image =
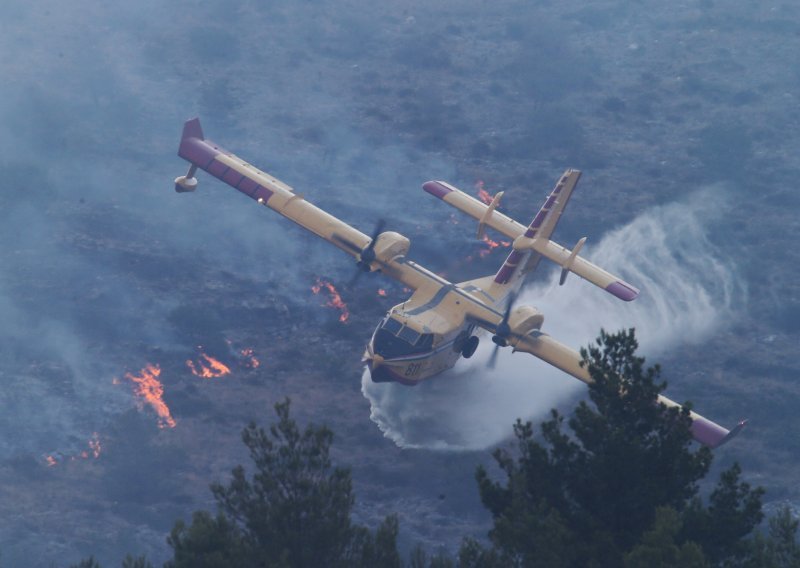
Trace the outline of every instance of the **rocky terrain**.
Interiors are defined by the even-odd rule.
[[[613,241],[613,233],[646,213],[679,205],[678,213],[658,214],[675,266],[691,267],[680,279],[650,283],[650,296],[665,299],[657,321],[672,326],[668,345],[647,347],[663,365],[671,394],[725,425],[747,416],[752,424],[736,442],[716,452],[719,466],[740,460],[748,479],[767,488],[767,502],[798,501],[797,396],[800,293],[797,275],[798,197],[792,186],[797,168],[800,77],[794,61],[800,42],[800,11],[791,3],[678,2],[461,2],[373,4],[361,0],[292,2],[139,3],[114,7],[85,0],[69,6],[38,0],[11,3],[0,23],[0,70],[5,82],[0,105],[0,484],[0,564],[10,566],[60,566],[93,553],[112,566],[128,551],[165,559],[165,536],[175,519],[214,505],[207,485],[247,459],[238,434],[248,421],[270,423],[273,403],[289,395],[298,420],[328,423],[336,433],[335,459],[353,468],[360,520],[369,523],[393,511],[400,514],[403,543],[454,549],[464,535],[482,535],[489,525],[472,480],[476,464],[490,462],[489,447],[451,451],[399,448],[370,420],[371,404],[362,394],[360,354],[381,314],[404,297],[403,289],[374,276],[347,287],[354,268],[348,258],[205,176],[196,195],[175,195],[170,181],[186,167],[175,155],[182,121],[199,114],[209,137],[289,183],[317,204],[368,232],[379,217],[412,239],[412,256],[456,281],[494,271],[505,255],[501,247],[481,259],[472,224],[419,190],[426,179],[446,179],[471,192],[480,180],[489,192],[506,191],[505,211],[526,222],[563,168],[578,167],[586,174],[556,234],[566,246],[589,234],[591,244],[606,236],[634,257],[624,266],[633,271],[655,245],[640,238]],[[135,390],[147,365],[157,366],[173,428]],[[335,284],[351,315],[343,324],[326,291],[312,293],[318,277]],[[203,353],[230,368],[225,375],[202,379],[185,363],[203,364]],[[459,410],[459,398],[442,398],[442,411]],[[693,210],[702,230],[679,224]],[[694,304],[680,282],[697,282]],[[555,398],[568,409],[570,393]],[[548,272],[534,280],[546,289]]]

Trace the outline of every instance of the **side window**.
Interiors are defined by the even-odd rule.
[[[432,348],[433,344],[433,334],[427,333],[422,335],[417,343],[417,347],[422,350],[428,350]]]

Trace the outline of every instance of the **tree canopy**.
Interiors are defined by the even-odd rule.
[[[738,463],[723,471],[705,499],[699,489],[712,464],[712,451],[695,445],[690,434],[690,404],[670,409],[658,402],[658,394],[666,388],[658,366],[646,367],[644,359],[635,354],[638,346],[633,329],[614,334],[601,333],[596,343],[581,352],[594,383],[589,387],[589,401],[580,402],[568,419],[555,410],[537,431],[529,421],[515,423],[516,448],[495,450],[496,473],[479,466],[476,474],[480,498],[494,520],[486,543],[466,537],[455,559],[442,552],[430,557],[420,546],[411,551],[407,565],[413,568],[601,567],[644,568],[734,566],[744,568],[786,568],[800,566],[800,546],[797,541],[798,522],[786,507],[770,519],[767,535],[754,530],[762,520],[762,490],[745,483]],[[351,522],[355,499],[349,470],[333,465],[329,454],[334,434],[325,426],[308,425],[303,431],[291,417],[289,399],[275,405],[278,420],[267,431],[251,423],[241,434],[253,464],[234,468],[228,483],[211,484],[218,512],[196,511],[190,523],[177,521],[167,541],[175,553],[165,568],[346,567],[395,568],[403,565],[397,546],[398,520],[389,515],[374,531]],[[142,557],[127,557],[122,568],[146,568],[151,565]],[[91,557],[75,567],[100,568]]]
[[[349,470],[333,466],[329,455],[333,434],[326,426],[309,425],[302,431],[291,417],[289,399],[275,405],[278,421],[266,430],[251,423],[242,433],[242,440],[249,450],[254,470],[250,477],[242,465],[234,467],[229,484],[215,483],[210,487],[220,509],[216,516],[202,511],[194,514],[191,524],[177,522],[167,542],[174,549],[174,559],[166,565],[170,568],[275,567],[366,566],[401,566],[396,544],[398,524],[394,516],[387,517],[375,532],[352,523],[351,514],[355,499]]]
[[[708,473],[713,454],[705,447],[694,448],[690,432],[689,405],[671,409],[657,402],[658,394],[665,389],[658,366],[645,367],[645,359],[636,355],[638,346],[633,329],[615,334],[602,332],[596,343],[581,353],[594,382],[589,389],[590,402],[582,401],[568,420],[553,410],[549,419],[541,425],[539,438],[530,422],[517,422],[514,429],[517,440],[517,455],[501,448],[493,454],[505,479],[495,480],[483,467],[476,474],[482,501],[492,515],[491,550],[471,551],[476,566],[487,562],[492,555],[505,565],[538,566],[635,566],[674,565],[678,558],[687,565],[703,565],[741,558],[745,553],[744,539],[761,520],[761,489],[754,489],[741,480],[741,470],[736,464],[723,473],[706,506],[698,496],[699,482]],[[475,549],[474,542],[461,551]]]

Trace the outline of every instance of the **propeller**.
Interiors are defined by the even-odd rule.
[[[379,219],[377,222],[372,234],[370,242],[360,253],[360,259],[357,263],[357,266],[364,272],[369,272],[371,263],[375,260],[375,254],[374,249],[378,237],[383,230],[386,224],[384,219]]]
[[[516,292],[511,292],[508,297],[506,306],[506,310],[500,323],[496,328],[492,340],[496,344],[488,362],[488,366],[491,370],[495,367],[498,353],[500,347],[504,347],[508,345],[507,340],[511,335],[512,331],[508,323],[510,315],[517,297]]]
[[[374,250],[378,238],[385,227],[386,223],[384,219],[379,219],[372,233],[370,241],[367,246],[362,249],[353,243],[334,233],[331,238],[356,254],[358,258],[357,265],[358,269],[349,283],[351,287],[355,284],[362,273],[370,271],[370,266],[376,257]]]

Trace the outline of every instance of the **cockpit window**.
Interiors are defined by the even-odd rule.
[[[405,356],[414,354],[418,352],[417,348],[406,341],[396,336],[385,329],[381,328],[376,331],[373,341],[373,347],[375,352],[386,358],[392,358]]]
[[[411,344],[415,344],[420,337],[420,334],[415,331],[406,325],[400,332],[398,336],[406,341]]]
[[[387,330],[391,333],[396,335],[400,330],[402,328],[402,324],[398,321],[390,317],[385,320],[382,326],[382,328]]]
[[[376,332],[373,341],[373,347],[375,352],[387,358],[399,357],[422,353],[429,351],[433,348],[433,334],[429,333],[420,334],[411,328],[388,316],[384,321],[381,326]]]

